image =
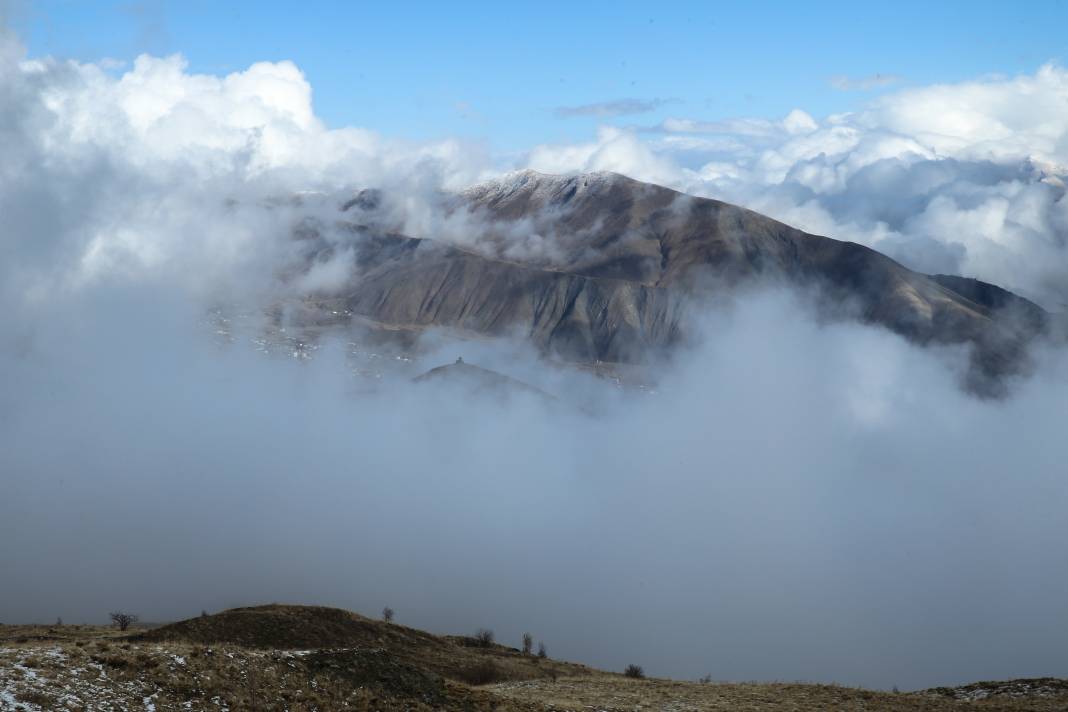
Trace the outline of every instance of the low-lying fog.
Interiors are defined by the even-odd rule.
[[[246,333],[220,346],[199,311],[139,290],[98,290],[40,313],[5,338],[0,423],[2,617],[2,621],[99,621],[114,607],[136,610],[146,620],[166,620],[242,604],[277,601],[339,605],[372,615],[389,604],[403,623],[446,633],[490,627],[507,643],[531,630],[555,655],[617,670],[636,661],[652,674],[687,678],[820,680],[885,687],[916,687],[978,679],[1060,674],[1068,642],[1068,566],[1063,405],[1068,397],[1064,355],[1044,354],[1040,371],[1003,402],[978,401],[959,390],[953,370],[963,354],[925,352],[880,329],[846,325],[818,326],[795,299],[784,293],[755,294],[731,311],[709,314],[705,342],[665,370],[655,392],[622,394],[606,381],[540,367],[516,345],[446,343],[422,357],[420,368],[451,361],[456,355],[596,405],[596,416],[545,405],[535,398],[478,399],[445,383],[412,384],[398,373],[369,390],[366,378],[352,375],[344,341],[327,342],[310,361],[258,353]]]

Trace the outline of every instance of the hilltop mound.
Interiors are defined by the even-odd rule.
[[[203,644],[226,643],[252,648],[287,649],[300,649],[395,645],[399,643],[434,645],[440,641],[436,637],[401,626],[385,624],[345,610],[327,607],[272,604],[231,609],[212,615],[180,621],[151,630],[136,637],[140,640],[151,641],[178,640]]]
[[[328,607],[273,604],[231,609],[212,615],[189,619],[150,630],[131,637],[138,642],[161,642],[170,641],[201,644],[226,644],[255,649],[276,650],[318,650],[357,649],[384,652],[396,664],[429,672],[459,681],[488,678],[503,680],[522,680],[548,676],[584,673],[589,670],[585,666],[523,655],[516,649],[500,645],[479,646],[470,638],[459,636],[439,636],[401,625],[373,620],[349,611]]]

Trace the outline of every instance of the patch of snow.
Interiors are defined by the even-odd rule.
[[[36,671],[23,665],[21,660],[20,663],[13,664],[13,668],[20,671],[27,679],[34,680],[38,678]]]
[[[0,690],[0,710],[17,709],[16,705],[18,704],[13,694],[6,688]]]

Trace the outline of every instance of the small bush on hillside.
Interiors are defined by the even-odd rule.
[[[477,643],[480,647],[490,647],[494,644],[495,638],[494,632],[489,629],[481,628],[476,631],[474,638]]]
[[[547,658],[547,650],[544,642],[539,642],[539,646],[537,654],[539,658]]]
[[[624,669],[624,675],[629,678],[640,679],[645,677],[642,666],[631,664]]]
[[[698,682],[704,684],[710,684],[712,680],[711,674],[708,674],[698,679]]]
[[[393,609],[387,606],[382,609],[382,618],[386,623],[390,623],[393,621],[395,613]]]
[[[531,655],[533,646],[533,636],[529,633],[524,633],[522,640],[522,651],[524,655]]]
[[[15,699],[23,703],[31,705],[35,705],[43,709],[56,709],[55,705],[57,701],[55,697],[39,690],[24,690],[15,694]]]
[[[482,660],[470,666],[459,672],[457,676],[464,682],[470,685],[482,685],[494,683],[502,680],[504,676],[500,668],[491,660]]]

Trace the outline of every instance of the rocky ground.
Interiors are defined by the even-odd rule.
[[[0,626],[0,711],[80,710],[105,712],[190,710],[286,712],[355,710],[584,711],[660,710],[674,712],[705,710],[1063,710],[1068,709],[1068,680],[1045,679],[992,682],[909,693],[891,693],[828,685],[803,684],[709,683],[630,678],[459,636],[440,636],[334,609],[291,606],[267,606],[227,611],[166,626],[124,632],[96,626]]]

